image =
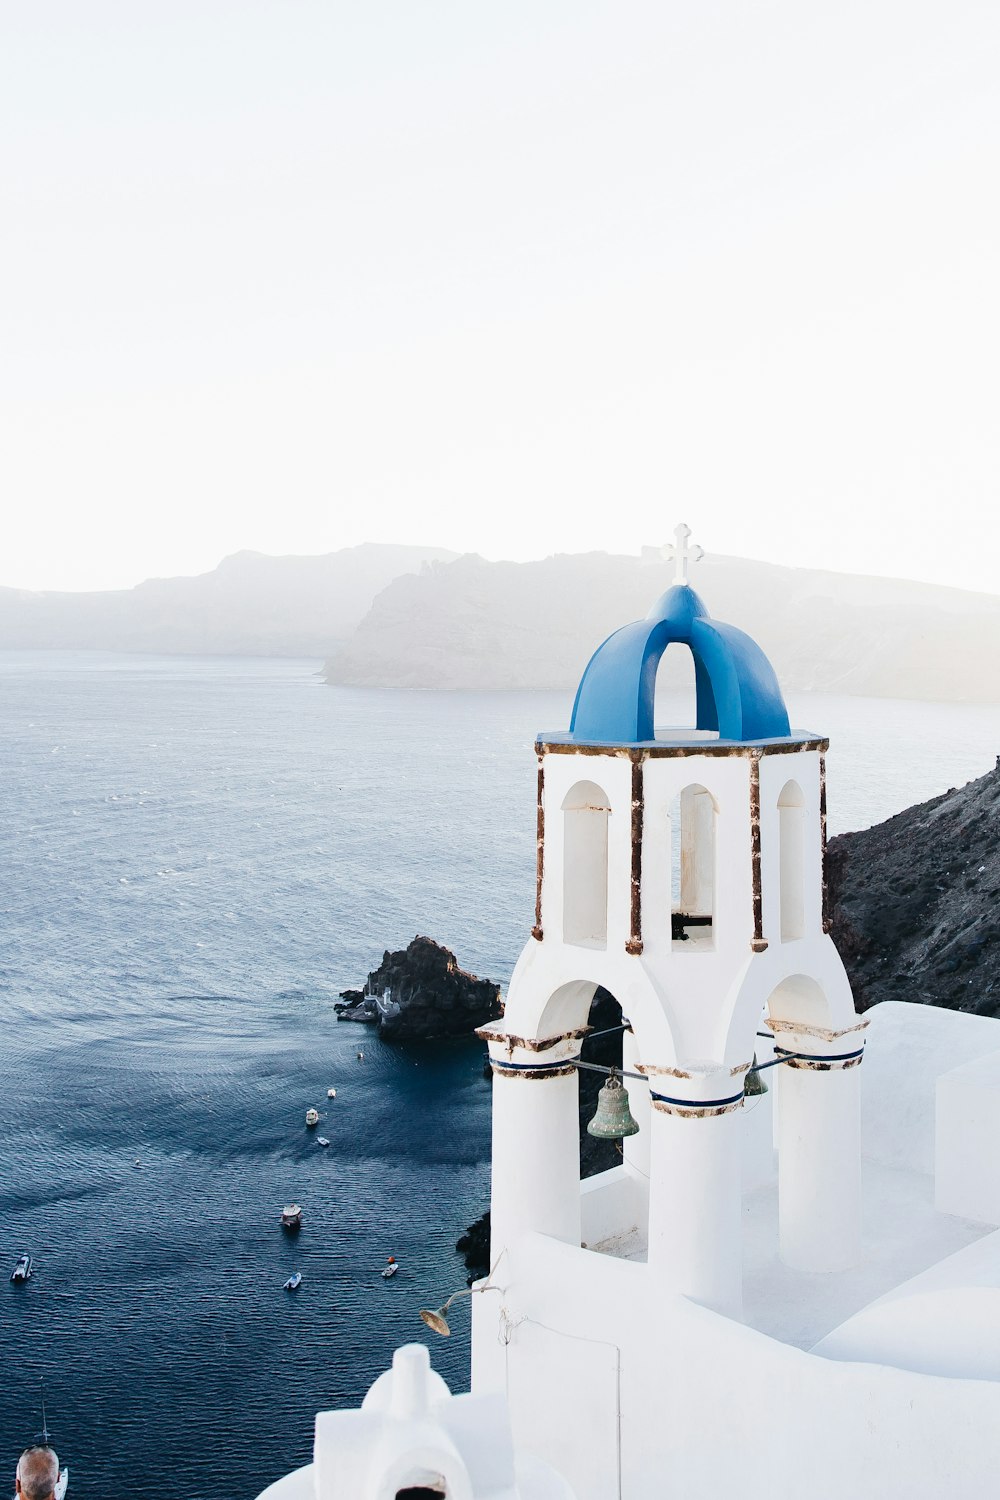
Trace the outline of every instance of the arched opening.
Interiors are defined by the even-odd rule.
[[[767,1004],[768,1019],[797,1023],[810,1029],[831,1029],[836,1023],[828,998],[817,980],[805,975],[792,975],[781,981],[770,994]]]
[[[783,942],[801,938],[804,934],[804,796],[798,783],[791,779],[783,788],[778,801],[779,827],[780,909],[780,937]]]
[[[671,643],[662,654],[657,668],[653,714],[655,739],[670,741],[680,730],[686,740],[695,737],[697,716],[695,667],[693,655],[689,647],[680,643]]]
[[[585,946],[607,946],[608,872],[608,819],[610,815],[610,800],[600,787],[589,781],[581,781],[571,788],[562,804],[564,820],[563,869],[563,938],[565,942]]]
[[[594,993],[587,1020],[591,1032],[581,1044],[580,1062],[620,1068],[623,1064],[623,1031],[619,1029],[623,1024],[623,1013],[619,1003],[609,991],[599,986]],[[595,1114],[600,1090],[607,1076],[582,1067],[579,1071],[580,1156],[581,1180],[622,1164],[622,1141],[596,1138],[588,1133],[587,1127]]]
[[[674,800],[671,810],[672,868],[671,936],[674,947],[710,948],[714,946],[714,925],[716,890],[716,802],[705,786],[693,784],[682,790]]]

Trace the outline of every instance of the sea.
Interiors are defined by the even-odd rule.
[[[418,932],[448,944],[464,967],[505,984],[534,918],[535,733],[567,727],[569,695],[382,691],[327,687],[318,661],[0,652],[0,1349],[0,1488],[43,1420],[71,1474],[70,1499],[129,1495],[151,1500],[251,1500],[270,1482],[310,1459],[315,1411],[358,1402],[401,1342],[430,1338],[417,1314],[466,1284],[455,1240],[488,1204],[490,1090],[477,1041],[384,1047],[369,1029],[337,1022],[334,1000]],[[812,695],[790,699],[795,728],[829,735],[829,831],[862,827],[992,769],[1000,752],[1000,708]],[[468,1303],[456,1304],[451,1339],[435,1339],[431,1358],[455,1390],[468,1388]],[[5,1279],[20,1252],[32,1254],[36,1275],[22,1288]],[[302,1204],[303,1229],[292,1239],[279,1226],[283,1204]],[[380,1276],[390,1254],[402,1268],[392,1281]],[[318,1132],[304,1128],[308,1106],[321,1113]],[[297,1269],[304,1279],[294,1295],[282,1283]]]

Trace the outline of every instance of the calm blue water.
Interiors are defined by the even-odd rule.
[[[0,1334],[9,1372],[0,1395],[0,1478],[39,1424],[37,1393],[42,1376],[57,1444],[74,1471],[71,1495],[139,1494],[152,1500],[243,1500],[309,1456],[315,1409],[357,1401],[399,1342],[423,1334],[415,1310],[465,1283],[453,1240],[487,1202],[489,1093],[477,1044],[388,1050],[360,1029],[335,1023],[331,1001],[419,931],[445,941],[472,970],[505,982],[534,916],[534,732],[564,725],[569,703],[559,695],[439,695],[329,689],[318,680],[318,662],[204,661],[41,653],[0,657]],[[798,725],[830,733],[831,831],[868,823],[991,768],[1000,745],[1000,710],[814,697],[792,703]],[[433,1348],[436,1365],[457,1389],[467,1384],[467,1317],[458,1317],[456,1337]],[[23,1248],[35,1255],[38,1274],[27,1288],[9,1287],[5,1270]],[[293,1243],[277,1227],[283,1202],[301,1202],[306,1225]],[[307,1105],[320,1107],[331,1148],[324,1152],[302,1126]],[[390,1252],[404,1268],[392,1283],[377,1274]],[[294,1298],[280,1284],[297,1267],[305,1280]]]

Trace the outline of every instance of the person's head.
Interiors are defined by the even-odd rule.
[[[48,1446],[33,1446],[23,1451],[18,1463],[16,1475],[16,1493],[24,1500],[54,1500],[55,1489],[59,1476],[59,1462],[56,1453]]]

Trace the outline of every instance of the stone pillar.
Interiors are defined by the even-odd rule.
[[[806,1053],[806,1057],[790,1061],[770,1071],[778,1091],[778,1146],[779,1246],[781,1258],[794,1269],[812,1272],[833,1272],[849,1268],[861,1260],[861,1170],[860,1065],[864,1046],[857,1029],[839,1033],[814,1033],[773,1022],[780,1040],[775,1053]]]
[[[579,1152],[579,1086],[574,1060],[579,1056],[580,1035],[545,1040],[544,1050],[532,1051],[531,1046],[490,1039],[490,1054],[493,1073],[493,1130],[491,1220],[491,1261],[520,1235],[531,1230],[579,1246],[581,1227]]]
[[[664,1286],[734,1319],[742,1316],[742,1133],[743,1074],[709,1066],[688,1071],[651,1072],[649,1245],[648,1258],[650,1274],[660,1277]]]

